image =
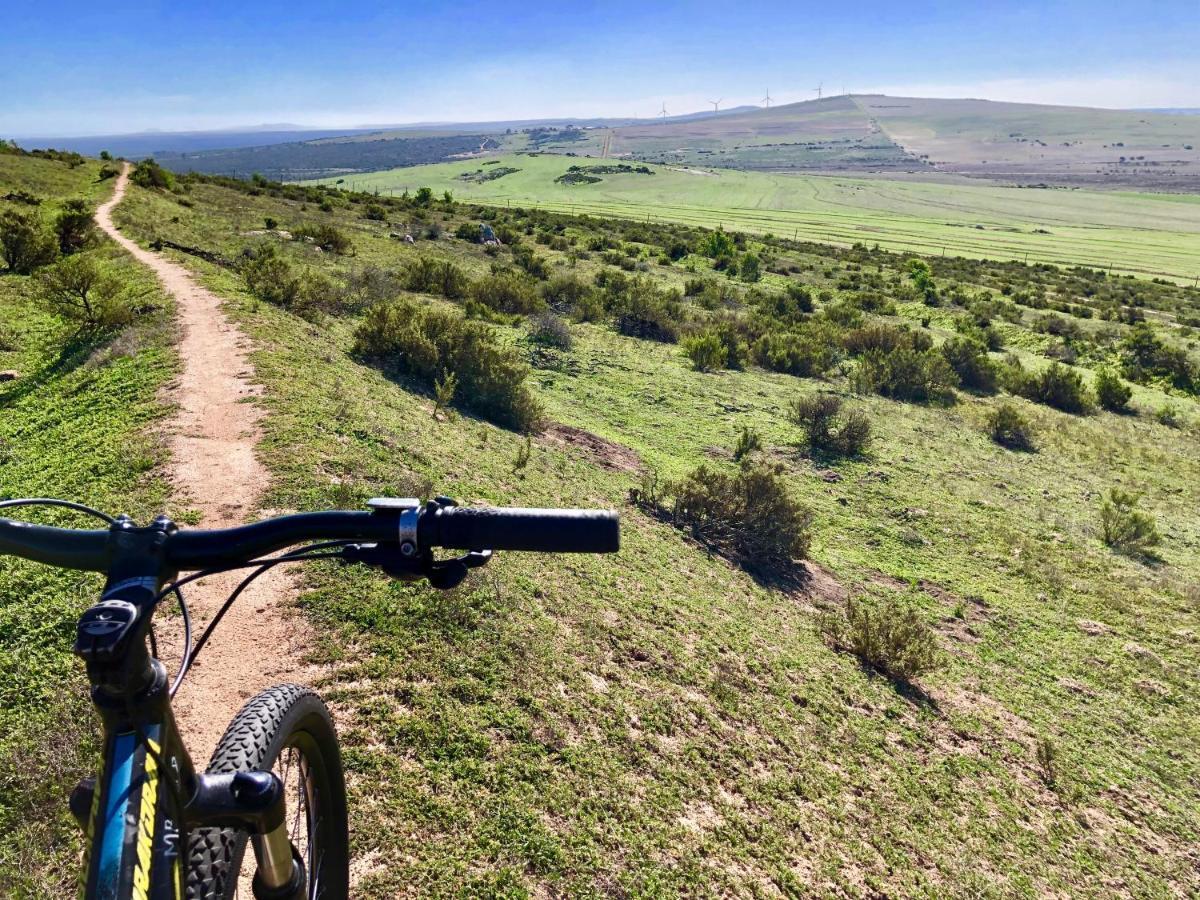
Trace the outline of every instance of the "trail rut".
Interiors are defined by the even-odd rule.
[[[129,176],[129,164],[124,165],[111,199],[98,208],[95,219],[101,229],[143,264],[151,268],[176,302],[182,372],[167,390],[166,398],[177,410],[164,429],[171,456],[167,471],[179,498],[200,512],[200,528],[222,528],[253,520],[259,510],[260,492],[270,475],[255,456],[263,410],[252,400],[260,394],[248,355],[252,344],[222,312],[220,298],[199,285],[185,267],[143,248],[121,234],[112,221],[112,211],[124,198]],[[309,681],[313,672],[300,663],[309,635],[301,618],[288,614],[285,605],[294,588],[291,574],[278,566],[257,580],[228,612],[188,676],[172,705],[196,766],[203,767],[228,723],[246,699],[277,681]],[[236,572],[213,576],[185,590],[196,636],[245,574]],[[181,635],[167,623],[159,628],[164,644],[174,643],[177,659]]]

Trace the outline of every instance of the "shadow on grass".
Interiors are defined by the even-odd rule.
[[[12,405],[56,379],[66,376],[81,366],[98,350],[117,338],[119,333],[98,333],[82,331],[71,335],[55,357],[36,372],[9,382],[9,390],[0,391],[0,408]]]

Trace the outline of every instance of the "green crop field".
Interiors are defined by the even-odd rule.
[[[1088,266],[1190,281],[1200,274],[1200,196],[1038,189],[829,176],[811,176],[653,166],[654,175],[607,175],[597,184],[567,185],[555,182],[570,166],[595,164],[600,161],[575,157],[506,155],[498,163],[521,171],[477,184],[459,177],[479,169],[479,159],[348,176],[344,186],[394,195],[428,185],[439,195],[447,189],[459,198],[487,204],[529,206],[603,216],[674,222],[821,241],[844,246],[861,243],[934,256],[944,255]]]

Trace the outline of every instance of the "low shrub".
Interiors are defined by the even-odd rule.
[[[988,433],[994,442],[1009,449],[1028,452],[1032,452],[1036,449],[1033,428],[1014,405],[1009,403],[1001,403],[989,416],[987,422]]]
[[[851,653],[864,663],[894,679],[906,682],[935,670],[941,665],[936,636],[933,630],[914,606],[897,598],[871,602],[859,596],[848,600],[844,611],[828,612],[821,616],[820,625],[823,635],[835,649]]]
[[[560,316],[547,309],[531,317],[529,324],[529,330],[531,339],[539,344],[562,350],[569,350],[573,345],[573,337],[569,326]]]
[[[1152,515],[1136,509],[1141,496],[1113,487],[1101,508],[1100,516],[1104,543],[1119,552],[1134,555],[1143,555],[1162,541]]]
[[[837,330],[831,323],[811,321],[801,324],[792,330],[783,332],[769,332],[761,336],[753,345],[752,356],[758,364],[771,371],[782,372],[802,377],[818,377],[825,374],[839,362]]]
[[[711,331],[705,331],[686,338],[682,343],[685,355],[690,359],[695,370],[703,372],[716,370],[724,367],[725,359],[725,349],[718,335]]]
[[[404,288],[413,292],[433,294],[451,299],[460,299],[468,294],[471,287],[470,280],[464,271],[452,262],[422,255],[410,261],[400,272],[399,279]]]
[[[456,377],[459,404],[503,426],[522,431],[539,429],[542,419],[541,408],[526,383],[527,369],[513,350],[498,343],[490,328],[480,323],[467,320],[456,310],[432,307],[400,299],[376,305],[368,309],[355,334],[354,353],[392,371],[409,376],[431,389],[451,373]]]
[[[54,261],[57,251],[55,238],[43,225],[41,218],[36,211],[22,212],[9,209],[0,216],[0,252],[9,271],[22,275],[30,274],[39,268]]]
[[[956,374],[962,387],[985,394],[992,394],[997,391],[999,379],[997,368],[988,355],[987,346],[969,337],[963,337],[947,340],[940,349],[943,356]]]
[[[733,449],[733,457],[735,461],[740,461],[753,453],[761,450],[763,445],[760,436],[756,430],[749,426],[743,426]]]
[[[711,371],[719,369],[739,369],[744,366],[749,356],[749,349],[733,321],[725,321],[716,323],[686,338],[682,343],[684,351],[697,371]]]
[[[713,549],[749,568],[778,569],[806,556],[810,545],[812,513],[788,493],[785,480],[776,469],[746,461],[733,473],[711,469],[704,465],[682,480],[667,487],[666,492],[674,498],[668,513],[674,524]]]
[[[531,279],[527,276],[509,269],[498,269],[487,276],[472,283],[468,292],[469,297],[474,301],[495,311],[512,314],[527,314],[537,312],[545,308],[545,304]]]
[[[322,250],[340,255],[352,255],[354,250],[353,245],[349,237],[343,232],[331,225],[323,223],[302,225],[292,230],[292,236],[293,240],[313,243]]]
[[[1031,380],[1029,398],[1069,413],[1081,414],[1089,412],[1094,405],[1080,372],[1058,363],[1053,363]]]
[[[1122,381],[1116,373],[1108,369],[1102,369],[1097,374],[1094,384],[1094,388],[1099,405],[1107,410],[1114,412],[1128,412],[1128,403],[1132,396],[1132,389]]]
[[[855,409],[844,411],[842,399],[834,395],[822,393],[796,398],[789,409],[789,419],[804,432],[806,442],[811,450],[846,456],[859,455],[865,450],[871,440],[871,427],[869,418],[861,410]]]
[[[953,399],[954,389],[958,384],[958,376],[942,354],[932,350],[918,350],[901,347],[890,352],[872,349],[863,355],[854,377],[855,389],[861,392],[874,392],[894,399],[918,402],[946,402]]]

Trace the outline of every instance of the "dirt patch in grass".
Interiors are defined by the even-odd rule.
[[[587,457],[597,464],[608,469],[629,472],[640,472],[643,467],[640,457],[634,450],[579,428],[555,422],[547,428],[543,435],[543,439],[550,444],[581,449]]]

